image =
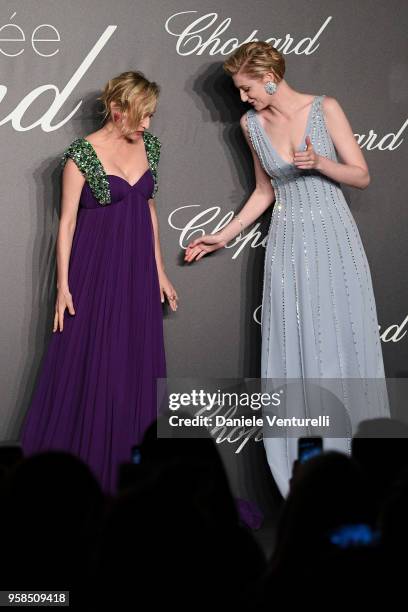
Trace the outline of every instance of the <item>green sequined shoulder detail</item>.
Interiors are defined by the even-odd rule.
[[[87,181],[94,196],[102,206],[111,203],[110,187],[108,178],[91,144],[85,138],[81,137],[74,140],[64,152],[61,159],[61,164],[63,168],[68,158],[72,158]]]
[[[111,197],[109,180],[101,163],[91,143],[83,137],[79,137],[72,142],[64,152],[61,158],[61,165],[64,167],[69,157],[72,158],[87,181],[94,196],[101,205],[111,204]],[[158,175],[157,171],[160,154],[161,143],[157,137],[151,133],[145,130],[143,134],[147,159],[151,170],[154,182],[154,189],[151,197],[154,197],[158,190]]]
[[[153,176],[154,182],[154,187],[153,192],[151,197],[154,197],[158,190],[158,175],[157,171],[160,155],[161,143],[159,139],[149,131],[145,130],[143,134],[145,145],[146,153],[149,165]]]

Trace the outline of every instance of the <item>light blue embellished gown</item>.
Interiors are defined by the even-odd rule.
[[[368,262],[358,230],[339,183],[315,170],[300,169],[282,158],[274,148],[255,110],[251,108],[246,114],[248,130],[252,144],[266,173],[270,176],[276,197],[267,240],[264,269],[261,326],[262,336],[261,375],[274,390],[274,382],[295,381],[292,403],[288,402],[287,416],[316,416],[323,406],[327,410],[327,398],[337,397],[344,412],[341,418],[351,426],[346,432],[341,427],[329,429],[333,437],[324,437],[324,448],[350,453],[350,438],[361,420],[390,415],[374,295]],[[297,456],[297,438],[291,432],[278,437],[264,433],[264,444],[269,465],[277,485],[284,497],[288,492],[293,463]],[[317,95],[312,101],[299,151],[306,148],[305,137],[309,135],[315,152],[332,160],[338,161],[334,146],[326,125],[322,103],[324,95]],[[318,382],[321,387],[330,391],[317,400],[304,381]],[[331,379],[327,388],[322,379]],[[304,393],[298,392],[301,385]]]

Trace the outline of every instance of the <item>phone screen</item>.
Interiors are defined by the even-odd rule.
[[[132,463],[136,464],[140,464],[141,460],[141,452],[139,446],[136,445],[132,447],[132,455],[131,460],[132,458]]]
[[[321,437],[302,437],[298,439],[298,458],[301,464],[309,459],[321,453],[323,448],[323,442]]]

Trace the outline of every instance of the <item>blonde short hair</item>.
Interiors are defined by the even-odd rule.
[[[236,50],[223,64],[223,68],[227,74],[231,76],[236,74],[240,71],[255,79],[261,79],[266,73],[271,72],[275,75],[277,82],[281,81],[285,72],[285,60],[283,54],[269,43],[262,41],[252,41],[241,45]]]
[[[111,115],[110,103],[115,103],[126,116],[128,120],[128,129],[123,131],[124,135],[128,135],[137,129],[143,117],[155,111],[160,90],[160,86],[155,82],[149,81],[141,71],[126,71],[111,79],[106,84],[102,93],[97,99],[102,102],[103,108],[101,112],[104,115],[103,122]]]

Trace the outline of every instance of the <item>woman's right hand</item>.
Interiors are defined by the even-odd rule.
[[[65,308],[68,308],[69,313],[73,315],[75,314],[73,303],[72,296],[69,289],[58,289],[57,297],[56,301],[54,323],[53,332],[55,332],[59,325],[60,331],[63,331],[63,323]]]
[[[194,260],[194,259],[198,260],[202,257],[208,253],[212,252],[221,248],[225,247],[226,243],[220,234],[212,234],[208,235],[206,234],[201,237],[196,239],[188,244],[185,255],[184,260],[190,262]]]

